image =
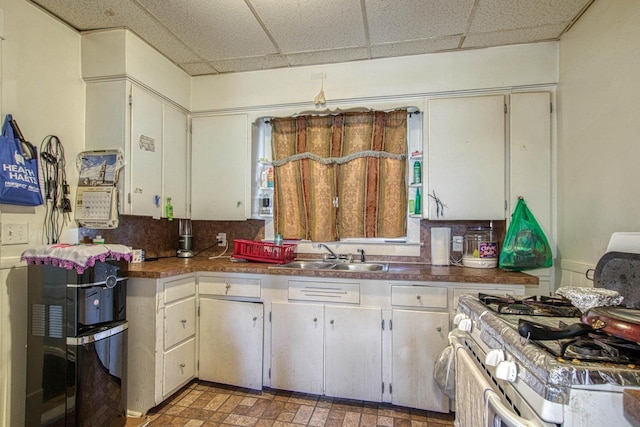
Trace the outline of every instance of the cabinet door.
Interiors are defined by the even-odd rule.
[[[203,117],[193,117],[192,122],[192,171],[191,194],[191,218],[197,220],[243,220],[250,216],[250,212],[245,212],[245,204],[247,188],[249,156],[248,146],[248,120],[245,114],[228,115]]]
[[[323,306],[311,304],[294,304],[273,302],[271,317],[271,384],[271,388],[323,395]]]
[[[188,186],[189,168],[188,141],[187,137],[188,127],[187,115],[183,112],[164,103],[163,109],[163,198],[166,202],[166,197],[171,197],[175,218],[188,218]],[[163,209],[163,217],[167,217]]]
[[[509,212],[513,212],[517,203],[518,197],[524,197],[528,207],[534,215],[554,250],[553,232],[552,228],[551,183],[551,96],[549,92],[513,93],[510,100],[510,175]],[[528,270],[527,273],[540,277],[539,287],[532,293],[540,295],[550,295],[553,291],[551,284],[553,280],[553,269]]]
[[[163,109],[162,100],[133,85],[132,89],[131,120],[131,151],[130,156],[127,160],[131,177],[130,199],[131,203],[131,214],[147,216],[160,217],[165,202],[161,200],[162,194],[162,128]]]
[[[340,306],[326,306],[325,311],[325,394],[329,396],[369,401],[381,401],[382,395],[382,312],[380,308],[345,307]]]
[[[448,344],[447,338],[448,330],[448,313],[438,313],[423,311],[399,310],[392,310],[392,381],[393,391],[391,395],[392,403],[396,405],[442,412],[449,412],[449,400],[441,391],[434,379],[434,368],[437,357]]]
[[[505,131],[504,95],[466,97],[430,100],[428,110],[429,117],[428,128],[428,156],[427,160],[429,195],[425,195],[425,202],[428,198],[429,218],[451,220],[485,220],[505,218]],[[444,210],[439,213],[435,198],[430,196],[436,196],[444,206]]]
[[[253,389],[262,389],[263,325],[263,303],[256,303],[211,299],[200,297],[200,312],[199,379]]]

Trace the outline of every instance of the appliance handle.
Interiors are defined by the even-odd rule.
[[[101,329],[100,331],[93,334],[80,336],[76,337],[67,337],[66,340],[67,345],[83,345],[88,344],[111,337],[128,329],[128,322],[126,321],[118,325],[107,329]]]
[[[503,424],[509,427],[540,427],[540,424],[534,421],[528,420],[519,416],[512,411],[511,408],[505,405],[497,394],[490,394],[488,397],[488,407],[492,409]],[[490,419],[491,425],[495,425],[494,421]]]
[[[104,280],[104,281],[88,283],[76,284],[67,284],[68,289],[69,288],[86,288],[100,286],[107,286],[111,284],[109,280]],[[118,283],[123,281],[126,281],[129,277],[118,277],[115,279],[117,284]],[[112,287],[114,286],[109,286]]]

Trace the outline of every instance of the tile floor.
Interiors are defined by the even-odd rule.
[[[146,426],[210,426],[277,427],[306,425],[318,427],[349,426],[422,427],[446,427],[453,426],[453,415],[406,408],[385,404],[378,404],[268,389],[256,391],[201,381],[194,381],[148,412]]]

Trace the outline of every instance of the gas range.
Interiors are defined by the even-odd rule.
[[[516,373],[514,378],[503,383],[502,388],[514,388],[544,421],[562,425],[581,425],[567,423],[567,418],[576,417],[576,410],[567,409],[576,405],[578,395],[587,393],[592,402],[598,402],[605,392],[610,403],[612,394],[619,395],[620,405],[618,412],[622,413],[621,397],[623,388],[640,387],[640,363],[636,364],[636,360],[606,360],[579,353],[564,340],[548,341],[533,341],[520,336],[517,329],[520,318],[553,327],[581,323],[578,310],[577,315],[560,316],[555,314],[537,312],[540,298],[520,300],[516,299],[511,303],[526,305],[533,301],[536,311],[528,314],[506,314],[497,309],[499,304],[492,298],[486,306],[481,299],[484,295],[464,295],[459,298],[458,313],[469,321],[460,324],[462,340],[470,350],[476,353],[478,358],[495,358],[495,353],[500,352],[499,360],[509,361]],[[593,336],[580,338],[593,340]],[[581,410],[589,411],[588,407]]]

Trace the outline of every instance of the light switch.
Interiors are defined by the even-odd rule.
[[[28,224],[2,224],[2,245],[28,244],[29,240],[28,233]]]

